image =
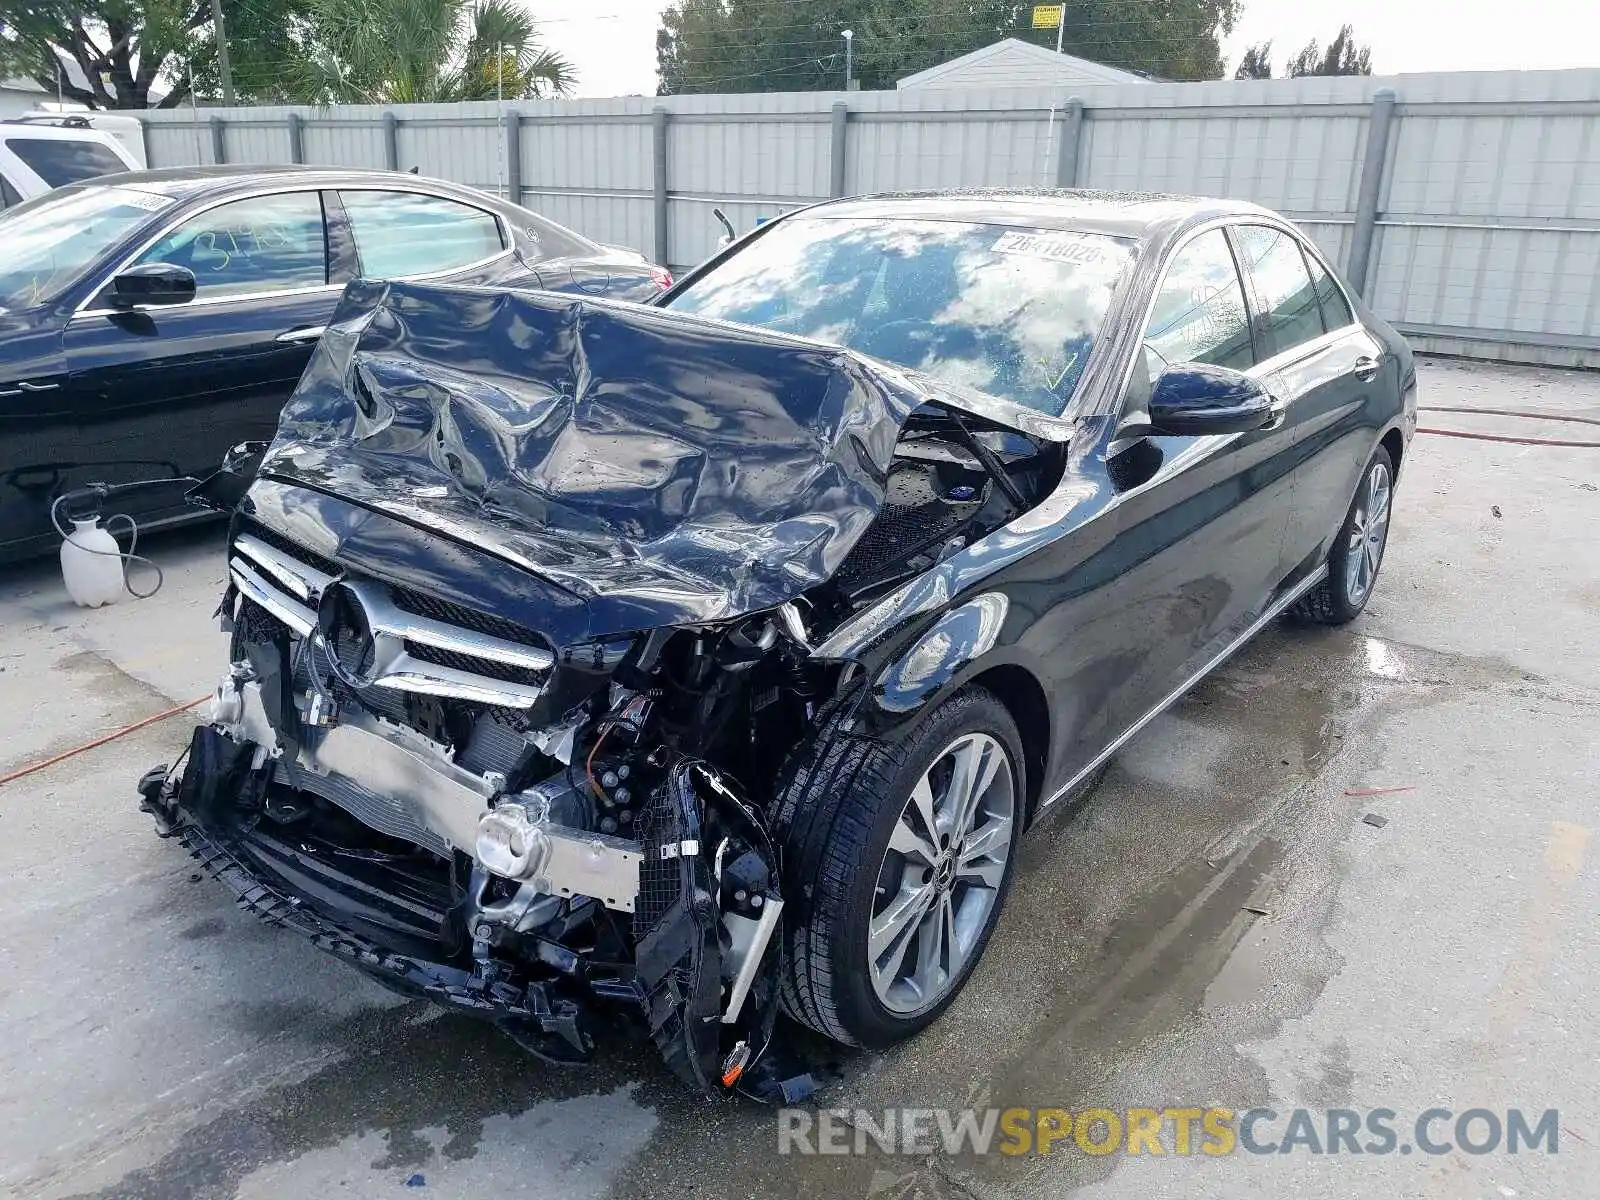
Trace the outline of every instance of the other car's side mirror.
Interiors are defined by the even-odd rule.
[[[1155,381],[1147,407],[1151,433],[1188,436],[1250,432],[1268,425],[1275,416],[1273,396],[1258,379],[1228,368],[1202,363],[1185,363],[1166,368]]]
[[[130,308],[143,306],[184,304],[194,299],[196,291],[196,280],[192,271],[185,267],[166,263],[149,263],[131,267],[114,277],[111,284],[111,302],[118,307]]]
[[[734,227],[720,207],[716,207],[711,211],[714,217],[722,227],[724,232],[717,241],[717,251],[724,249],[733,243],[737,237]]]

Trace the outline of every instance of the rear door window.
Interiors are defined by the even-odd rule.
[[[1304,256],[1296,239],[1281,230],[1259,225],[1235,226],[1241,266],[1251,283],[1255,302],[1256,335],[1260,357],[1266,359],[1291,350],[1320,336],[1325,332],[1318,300]]]
[[[1349,304],[1338,284],[1314,255],[1306,252],[1305,257],[1312,279],[1313,287],[1320,305],[1325,329],[1330,332],[1344,328],[1354,323],[1354,317]]]
[[[9,208],[21,203],[22,199],[18,191],[4,175],[0,173],[0,208]]]
[[[1204,363],[1244,371],[1253,366],[1254,358],[1244,295],[1232,252],[1222,231],[1217,229],[1196,236],[1175,253],[1159,290],[1145,335],[1144,350],[1151,380],[1169,366],[1186,363]]]
[[[493,214],[465,203],[421,193],[369,190],[346,190],[338,193],[353,232],[364,277],[376,279],[394,279],[456,270],[498,255],[505,248],[499,223]]]
[[[164,236],[141,255],[137,263],[168,263],[189,268],[196,277],[197,299],[243,296],[323,286],[328,282],[326,240],[320,194],[314,190],[240,199],[199,213]]]
[[[130,168],[107,146],[97,141],[69,139],[49,139],[19,135],[8,135],[5,140],[5,147],[52,188],[78,182],[101,175],[124,172]]]

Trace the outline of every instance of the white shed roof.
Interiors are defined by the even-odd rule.
[[[1075,56],[1056,53],[1052,50],[1017,38],[1008,38],[896,81],[897,89],[921,88],[1071,85],[1077,83],[1150,83],[1145,76]]]

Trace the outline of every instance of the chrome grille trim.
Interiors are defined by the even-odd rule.
[[[540,687],[500,681],[417,659],[402,651],[386,661],[373,682],[373,686],[423,694],[461,699],[501,707],[530,708],[538,699],[544,690]]]
[[[269,585],[260,575],[244,562],[236,559],[230,563],[230,578],[240,593],[279,620],[302,638],[309,636],[316,625],[316,615],[308,608]]]
[[[385,589],[379,585],[364,583],[346,583],[347,588],[359,598],[374,635],[384,634],[472,657],[537,671],[548,670],[554,663],[553,655],[545,650],[440,622],[402,610],[393,603]],[[449,669],[429,664],[421,664],[431,670],[440,671]]]
[[[314,603],[323,591],[335,581],[336,577],[320,571],[280,551],[253,535],[241,533],[233,542],[234,549],[254,562],[303,602]]]

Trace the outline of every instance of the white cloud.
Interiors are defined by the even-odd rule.
[[[1307,5],[1299,0],[1246,0],[1244,13],[1235,33],[1224,44],[1230,66],[1236,65],[1245,46],[1271,39],[1275,72],[1281,74],[1286,60],[1314,37],[1325,47],[1344,23],[1352,24],[1358,42],[1371,46],[1375,74],[1464,70],[1529,70],[1597,65],[1593,37],[1600,28],[1600,18],[1592,6],[1535,0],[1512,9],[1480,0],[1342,0],[1336,5]]]
[[[669,0],[519,0],[539,22],[544,44],[568,57],[579,73],[575,95],[597,97],[656,93],[656,62],[655,41],[661,14]]]

